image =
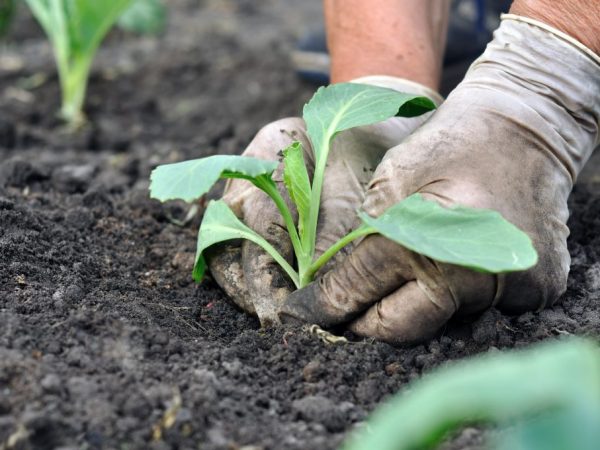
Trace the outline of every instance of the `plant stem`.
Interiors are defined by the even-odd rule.
[[[276,205],[282,216],[290,237],[298,265],[298,274],[305,273],[310,264],[312,257],[305,249],[301,241],[292,215],[285,201],[274,183],[270,182],[262,182],[262,180],[254,183],[262,190],[269,195]],[[295,283],[298,288],[302,287],[302,283],[295,281]],[[297,274],[297,279],[301,278]]]
[[[312,261],[314,256],[316,241],[316,233],[318,221],[323,180],[327,155],[325,153],[325,158],[320,158],[316,161],[311,190],[308,217],[304,231],[303,229],[302,243],[305,253],[303,258],[297,258],[298,262],[300,282],[300,288],[304,287],[312,281],[315,271],[311,271]],[[328,151],[327,147],[322,150]]]
[[[298,290],[301,286],[300,285],[298,272],[296,272],[293,268],[277,250],[270,244],[264,239],[260,241],[256,240],[251,236],[246,236],[247,239],[252,241],[258,245],[264,248],[283,269],[288,275]]]
[[[59,64],[59,73],[61,85],[62,97],[61,117],[74,128],[82,124],[85,120],[83,112],[83,106],[91,65],[93,58],[89,56],[79,55],[64,65]]]
[[[314,255],[316,240],[316,232],[318,221],[322,188],[328,148],[327,147],[321,150],[320,154],[326,156],[318,159],[316,163],[313,177],[313,181],[310,200],[309,213],[306,230],[304,230],[303,243],[311,260]]]
[[[377,232],[374,228],[367,225],[361,225],[359,228],[347,234],[332,245],[314,262],[310,265],[306,273],[300,273],[300,285],[303,287],[313,280],[315,273],[335,255],[339,251],[354,240],[360,237],[377,233]]]

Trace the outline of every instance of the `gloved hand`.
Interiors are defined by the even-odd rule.
[[[425,121],[427,116],[412,118],[393,118],[378,124],[353,129],[336,138],[331,149],[325,174],[316,244],[316,257],[358,224],[356,209],[363,203],[366,186],[386,151],[400,142]],[[248,241],[212,247],[208,253],[208,264],[213,277],[240,308],[258,316],[263,327],[280,322],[277,313],[281,303],[294,288],[276,262],[258,246]],[[247,181],[233,179],[227,182],[223,199],[246,224],[264,237],[291,263],[293,250],[281,215],[272,201],[267,195]],[[280,152],[295,140],[302,142],[305,152],[305,159],[310,177],[314,168],[313,152],[307,136],[303,120],[299,118],[286,118],[263,127],[242,155],[271,160],[280,159]],[[354,81],[391,88],[400,91],[427,96],[439,104],[442,98],[438,94],[423,86],[409,81],[390,77],[368,77]],[[272,175],[285,198],[289,199],[283,186],[282,165]]]
[[[539,263],[529,271],[496,275],[478,273],[464,268],[437,262],[412,252],[376,234],[365,238],[342,263],[303,289],[295,292],[286,299],[279,314],[283,320],[300,320],[325,326],[344,323],[355,333],[395,343],[413,343],[432,337],[453,315],[478,313],[494,305],[509,313],[538,310],[553,303],[565,290],[570,261],[567,245],[567,198],[578,173],[599,141],[600,101],[600,58],[579,43],[537,22],[507,14],[483,55],[473,64],[465,78],[428,122],[402,143],[389,151],[377,169],[367,191],[363,209],[372,216],[378,216],[389,206],[417,192],[446,206],[456,204],[496,210],[530,236],[539,255]]]

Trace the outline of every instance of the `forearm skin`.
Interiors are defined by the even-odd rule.
[[[510,13],[538,20],[551,26],[565,33],[579,41],[597,54],[600,54],[600,1],[594,0],[515,0],[510,9]]]
[[[442,59],[445,46],[450,0],[380,0],[373,2],[361,0],[324,0],[324,5],[328,44],[332,62],[331,73],[331,82],[342,82],[369,75],[387,75],[407,79],[437,90],[441,74]]]

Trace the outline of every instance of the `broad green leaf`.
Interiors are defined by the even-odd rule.
[[[409,249],[439,261],[464,266],[480,271],[496,273],[529,269],[537,263],[537,254],[530,239],[527,235],[505,219],[497,212],[485,209],[477,209],[458,206],[446,209],[433,201],[428,201],[418,194],[414,194],[386,210],[379,218],[373,218],[363,212],[358,213],[362,220],[383,235]]]
[[[432,449],[453,431],[465,425],[484,424],[514,425],[541,418],[567,429],[579,423],[580,435],[566,447],[545,447],[539,440],[535,445],[502,447],[502,449],[521,450],[591,450],[590,441],[594,436],[596,447],[600,420],[600,353],[596,343],[580,339],[572,339],[567,341],[546,343],[527,350],[488,355],[462,361],[441,369],[415,382],[405,391],[377,410],[369,420],[369,426],[350,439],[343,448],[347,450],[421,450]],[[542,422],[531,423],[529,432],[534,433],[542,427]],[[517,439],[525,439],[525,435],[521,432]],[[547,416],[554,412],[562,416]],[[574,439],[575,433],[569,433]]]
[[[431,100],[425,97],[403,93],[390,89],[374,86],[355,83],[341,83],[319,88],[310,101],[304,106],[303,115],[317,160],[321,158],[321,154],[327,151],[330,140],[339,132],[350,128],[367,125],[379,122],[395,116],[412,117],[420,115],[434,109],[435,105]]]
[[[491,448],[495,450],[591,450],[597,450],[600,439],[600,415],[581,407],[577,404],[584,399],[574,400],[572,406],[544,412],[534,417],[512,423],[507,427],[494,432],[491,439]]]
[[[294,283],[298,286],[298,278],[297,274],[291,266],[285,260],[264,238],[241,222],[226,204],[221,200],[210,202],[204,214],[203,220],[199,231],[197,245],[196,260],[193,272],[193,278],[198,282],[202,281],[206,268],[206,262],[203,255],[204,250],[214,244],[225,241],[235,239],[247,239],[259,245],[277,261],[288,274]]]
[[[69,21],[70,29],[72,34],[73,44],[78,44],[77,51],[86,52],[92,51],[96,49],[103,38],[118,18],[126,9],[131,4],[132,0],[97,0],[93,1],[85,0],[70,0],[65,3],[71,6],[69,13],[70,20]]]
[[[296,141],[283,151],[284,161],[284,182],[290,197],[296,206],[299,216],[298,220],[300,235],[302,236],[305,218],[307,217],[309,211],[311,186],[304,158],[304,154],[302,144]]]
[[[151,197],[163,201],[174,199],[179,199],[190,202],[200,197],[207,192],[219,178],[239,178],[246,179],[260,186],[268,183],[272,184],[271,175],[279,163],[275,161],[268,161],[249,157],[230,155],[216,155],[210,157],[159,166],[153,170],[151,176],[150,193]]]
[[[5,34],[13,20],[15,9],[15,0],[0,0],[0,38]]]
[[[66,48],[60,50],[66,52],[69,59],[78,53],[88,53],[95,50],[112,25],[130,4],[133,0],[26,0],[36,18],[40,23],[54,44],[58,43]]]
[[[429,98],[398,92],[391,89],[355,83],[341,83],[320,88],[305,106],[303,111],[303,115],[316,159],[311,194],[310,209],[303,236],[303,245],[311,256],[313,255],[316,241],[316,233],[324,175],[331,142],[337,133],[350,128],[372,124],[396,116],[410,117],[422,114],[435,108],[434,104]]]
[[[133,0],[133,2],[118,19],[118,26],[125,30],[141,34],[155,34],[159,33],[164,29],[166,20],[166,9],[161,0]]]

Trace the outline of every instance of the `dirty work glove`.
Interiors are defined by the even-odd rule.
[[[316,257],[358,224],[355,210],[363,203],[366,187],[382,157],[387,150],[401,141],[427,119],[422,116],[415,118],[393,118],[378,124],[354,129],[337,138],[331,150],[325,175],[316,245]],[[258,246],[248,241],[212,247],[208,253],[208,264],[213,277],[235,303],[248,312],[257,315],[264,327],[279,322],[277,312],[282,301],[294,288],[284,273],[270,256]],[[264,237],[291,263],[293,256],[293,251],[283,219],[272,200],[263,192],[245,180],[228,180],[223,199],[246,224]],[[311,177],[314,169],[314,159],[303,120],[299,118],[287,118],[272,123],[261,129],[242,155],[271,160],[281,159],[280,152],[296,140],[302,142],[305,152],[305,160]],[[390,77],[368,77],[355,82],[381,86],[429,97],[439,104],[442,100],[438,94],[423,86],[409,81]],[[285,199],[289,198],[283,185],[282,164],[273,175]]]
[[[413,343],[431,337],[456,313],[473,314],[495,305],[509,313],[538,310],[552,304],[565,290],[570,261],[567,245],[567,198],[578,173],[599,141],[600,99],[600,58],[578,42],[538,22],[508,14],[482,56],[473,64],[464,80],[425,124],[405,141],[388,152],[377,169],[367,191],[363,208],[369,215],[378,216],[387,208],[416,192],[445,206],[456,204],[496,210],[530,236],[539,255],[539,263],[529,271],[496,275],[478,273],[461,267],[440,263],[414,253],[376,234],[365,238],[342,263],[303,289],[295,292],[286,299],[279,316],[285,321],[299,320],[326,326],[345,323],[355,333],[395,343]]]

